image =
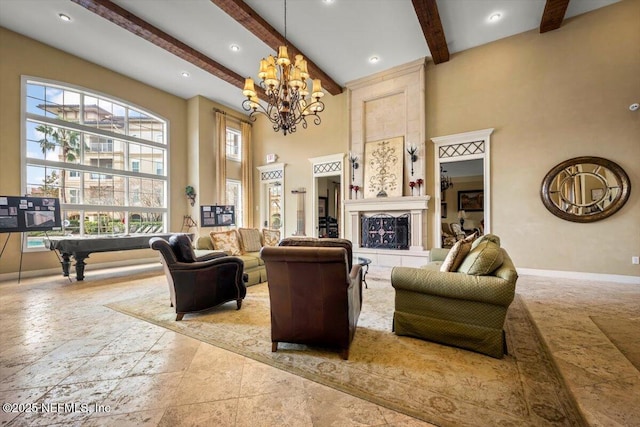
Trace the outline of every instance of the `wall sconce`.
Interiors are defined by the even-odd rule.
[[[351,161],[352,175],[352,181],[355,181],[355,170],[358,169],[359,165],[357,162],[358,158],[358,157],[354,155],[350,152],[349,157],[350,163]]]
[[[195,205],[195,201],[196,195],[195,190],[193,186],[188,185],[185,189],[185,193],[187,197],[189,199],[190,205],[193,207]]]
[[[410,145],[407,149],[407,153],[409,154],[409,158],[411,162],[411,176],[415,175],[414,174],[414,164],[418,159],[417,153],[418,149],[415,145]]]

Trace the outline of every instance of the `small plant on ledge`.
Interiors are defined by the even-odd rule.
[[[196,195],[194,187],[190,185],[187,185],[185,189],[185,193],[187,197],[189,200],[191,206],[194,207]]]

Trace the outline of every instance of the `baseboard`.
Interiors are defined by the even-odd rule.
[[[640,276],[619,275],[611,274],[592,273],[584,272],[559,271],[557,270],[545,270],[525,268],[517,268],[518,274],[523,275],[528,275],[560,278],[577,279],[595,281],[601,281],[631,284],[640,285]]]
[[[155,269],[161,270],[162,266],[157,256],[152,258],[146,258],[125,260],[91,264],[87,264],[85,268],[85,277],[92,271],[103,269],[115,268],[120,267],[136,265],[146,265],[144,270]],[[62,276],[62,270],[60,266],[56,268],[22,271],[20,275],[21,278],[26,278],[39,277],[58,274]],[[0,274],[0,281],[18,280],[19,275],[18,271],[9,273]],[[75,270],[72,265],[70,271],[72,278],[75,278]],[[157,264],[153,265],[149,266],[149,264]]]

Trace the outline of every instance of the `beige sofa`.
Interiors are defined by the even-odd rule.
[[[194,242],[194,249],[197,257],[199,256],[214,252],[222,252],[240,258],[244,263],[244,272],[248,278],[245,286],[250,286],[267,281],[267,276],[264,262],[260,256],[260,251],[265,244],[269,246],[276,246],[279,240],[279,231],[266,229],[262,230],[251,228],[239,228],[220,232],[215,231],[208,234],[199,236]]]

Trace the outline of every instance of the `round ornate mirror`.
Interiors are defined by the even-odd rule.
[[[610,216],[622,208],[630,196],[630,181],[628,176],[618,164],[606,159],[598,157],[585,156],[567,160],[559,164],[550,170],[543,179],[541,191],[541,197],[544,205],[553,214],[563,219],[576,222],[594,222]]]

